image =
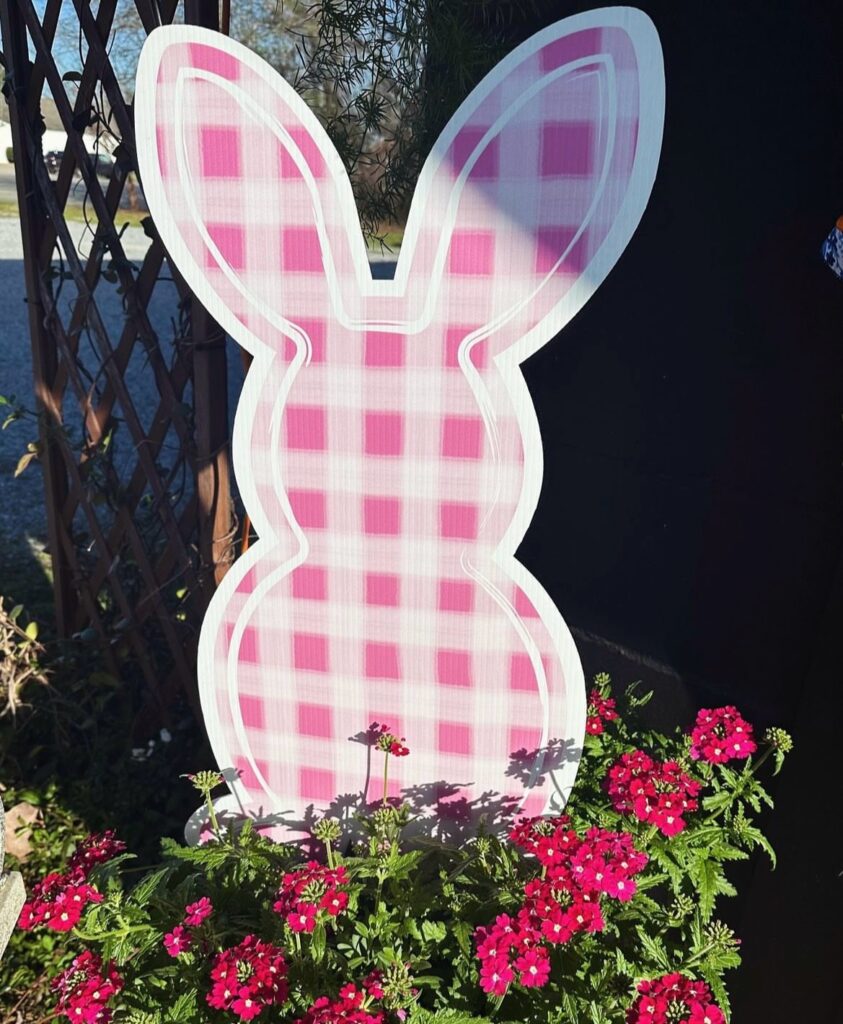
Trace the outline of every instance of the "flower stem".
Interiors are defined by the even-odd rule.
[[[153,926],[148,924],[139,924],[137,925],[125,925],[124,927],[100,932],[95,935],[90,934],[77,926],[73,930],[74,935],[89,943],[98,942],[104,938],[118,937],[122,938],[133,933],[145,931],[154,931]]]
[[[385,751],[383,779],[382,804],[382,808],[387,806],[388,791],[388,775],[389,753]]]
[[[509,985],[503,995],[496,996],[493,1001],[493,1007],[489,1015],[490,1018],[494,1018],[498,1011],[499,1011],[504,1000],[509,991]]]
[[[715,948],[716,944],[712,942],[705,946],[683,963],[682,967],[686,970],[705,957],[711,950]]]
[[[754,776],[769,757],[773,754],[775,748],[771,743],[767,748],[753,765],[750,774]]]
[[[210,793],[211,792],[206,792],[206,802],[208,807],[210,820],[213,832],[218,841],[221,837],[219,824],[216,813]]]

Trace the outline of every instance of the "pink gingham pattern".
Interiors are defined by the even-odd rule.
[[[336,153],[298,96],[253,55],[216,35],[184,27],[156,30],[145,49],[138,84],[139,143],[144,184],[153,214],[173,258],[210,311],[256,356],[239,409],[234,451],[237,477],[262,541],[237,562],[220,588],[203,627],[199,680],[209,732],[220,767],[238,770],[237,799],[252,812],[272,813],[291,832],[300,831],[310,808],[325,810],[340,794],[379,799],[379,766],[356,736],[375,720],[406,736],[412,755],[392,762],[393,790],[440,814],[498,807],[538,814],[572,783],[585,720],[582,674],[570,635],[543,590],[512,558],[538,495],[541,454],[537,429],[516,361],[546,342],[589,296],[622,250],[646,202],[655,169],[650,128],[645,133],[641,54],[652,43],[650,23],[612,9],[554,25],[512,53],[470,96],[442,135],[421,176],[394,282],[371,282],[348,183]],[[545,751],[552,740],[569,743],[567,762],[550,776]]]

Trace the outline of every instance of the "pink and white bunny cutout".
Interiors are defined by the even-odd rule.
[[[239,403],[233,442],[238,485],[260,539],[229,571],[210,605],[200,639],[199,676],[203,711],[216,758],[231,779],[232,805],[279,824],[282,835],[301,834],[308,816],[328,809],[339,794],[351,801],[379,799],[378,768],[360,735],[372,721],[389,723],[412,747],[412,756],[393,762],[391,794],[443,815],[506,808],[532,814],[562,807],[575,777],[586,713],[582,668],[568,629],[544,590],[513,556],[538,501],[542,472],[541,438],[519,364],[560,331],[591,296],[622,253],[647,204],[659,157],[664,109],[663,65],[657,30],[642,12],[619,6],[573,16],[536,34],[495,67],[464,102],[440,136],[420,175],[393,280],[373,280],[349,182],[337,152],[302,99],[259,56],[217,34],[189,26],[160,27],[145,44],[138,71],[135,113],[142,184],[158,230],[176,265],[212,316],[255,357]]]

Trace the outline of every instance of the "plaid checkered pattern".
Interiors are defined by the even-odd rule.
[[[569,633],[543,590],[511,556],[530,519],[541,477],[540,439],[516,362],[548,340],[582,304],[622,250],[647,200],[629,196],[639,148],[642,95],[634,31],[609,10],[558,24],[517,49],[477,88],[442,135],[422,174],[394,281],[372,282],[347,180],[337,155],[294,91],[242,47],[192,28],[157,30],[144,50],[137,103],[144,187],[170,254],[211,311],[256,357],[238,411],[235,445],[236,474],[262,541],[237,562],[216,597],[203,629],[200,666],[203,707],[219,764],[240,771],[235,791],[246,807],[275,813],[295,832],[310,805],[327,809],[339,793],[378,798],[380,765],[356,735],[377,720],[407,738],[412,754],[392,764],[393,793],[407,793],[430,810],[465,800],[473,810],[502,800],[531,814],[544,810],[553,791],[542,752],[550,740],[581,741],[584,719],[583,675]],[[555,778],[568,790],[576,768],[576,751]]]

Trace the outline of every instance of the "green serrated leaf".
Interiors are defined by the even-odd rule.
[[[698,858],[694,864],[691,873],[699,899],[699,907],[703,921],[708,921],[712,915],[718,889],[718,879],[720,875],[716,862],[705,858]]]
[[[745,835],[756,845],[761,847],[767,854],[774,869],[777,862],[775,851],[769,841],[759,829],[753,826],[745,826]]]
[[[727,1021],[730,1019],[731,1007],[730,1001],[727,989],[719,973],[713,970],[707,970],[704,964],[699,970],[705,981],[709,984],[716,1003],[726,1017]]]
[[[424,920],[421,925],[421,929],[423,938],[426,942],[441,942],[447,937],[447,928],[443,922],[436,921]]]
[[[637,977],[637,971],[634,964],[627,959],[620,947],[616,947],[615,952],[615,964],[617,972],[633,979]]]
[[[175,865],[166,865],[144,877],[131,891],[130,898],[135,905],[141,907],[146,906],[150,898],[172,875],[175,869]]]
[[[462,952],[467,956],[471,956],[471,937],[473,933],[473,928],[470,922],[464,921],[458,921],[453,926],[453,933]]]
[[[207,870],[215,870],[223,866],[233,855],[229,847],[215,843],[207,843],[201,846],[193,847],[184,846],[168,837],[161,840],[161,849],[165,856],[190,863],[200,865]]]
[[[712,845],[708,851],[710,856],[718,860],[724,861],[739,860],[745,860],[749,857],[746,851],[725,842],[720,842]]]
[[[670,959],[667,954],[664,944],[660,938],[648,934],[641,925],[636,930],[643,950],[649,958],[656,966],[665,971],[671,970]]]
[[[181,1024],[181,1022],[190,1022],[194,1017],[197,1010],[197,1004],[196,991],[193,990],[183,993],[177,998],[168,1012],[166,1019],[169,1024]]]
[[[326,933],[324,924],[318,923],[311,934],[310,945],[310,951],[314,962],[318,963],[322,961],[325,955],[327,943]]]
[[[711,953],[705,960],[705,964],[708,970],[713,971],[720,972],[738,967],[741,963],[741,956],[736,950],[725,950]]]
[[[489,1019],[472,1015],[464,1011],[449,1009],[432,1012],[417,1006],[412,1011],[409,1018],[408,1024],[489,1024]]]
[[[703,799],[703,808],[710,811],[717,811],[725,808],[733,801],[733,794],[728,790],[724,789],[711,795],[707,796]]]

